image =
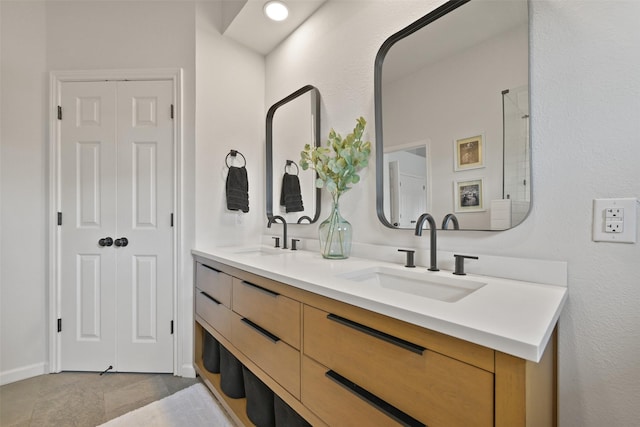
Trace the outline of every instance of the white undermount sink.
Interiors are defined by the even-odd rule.
[[[402,270],[385,267],[374,267],[338,275],[344,279],[408,294],[439,300],[445,302],[455,302],[483,287],[486,283],[468,279],[435,275],[428,271]]]
[[[273,248],[262,246],[257,246],[255,247],[248,247],[237,249],[233,251],[234,254],[238,254],[258,256],[273,255],[285,254],[288,251],[281,248]]]

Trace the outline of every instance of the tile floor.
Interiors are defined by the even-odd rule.
[[[38,427],[55,426],[94,427],[137,408],[163,398],[200,381],[199,379],[177,377],[170,374],[148,374],[108,373],[101,376],[97,373],[75,372],[62,372],[64,373],[44,375],[5,385],[0,387],[0,427]]]

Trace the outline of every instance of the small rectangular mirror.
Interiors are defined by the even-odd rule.
[[[314,87],[308,84],[271,106],[267,113],[266,126],[266,206],[267,219],[277,215],[282,216],[288,223],[309,224],[317,221],[320,213],[320,189],[315,186],[316,174],[302,173],[298,164],[301,152],[305,144],[320,146],[320,92]]]

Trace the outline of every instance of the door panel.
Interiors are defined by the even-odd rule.
[[[118,369],[128,371],[172,372],[173,368],[173,340],[171,334],[171,323],[173,312],[172,286],[173,280],[173,235],[171,225],[171,215],[173,208],[173,156],[173,124],[170,115],[172,96],[172,84],[168,81],[146,81],[142,82],[119,82],[118,91],[118,237],[125,236],[129,242],[128,246],[118,248],[118,275],[117,280],[118,294],[126,294],[132,297],[118,301],[118,319],[130,319],[118,322]]]
[[[134,151],[133,168],[132,175],[133,181],[133,199],[136,203],[131,207],[135,210],[132,215],[134,219],[134,228],[148,228],[152,229],[157,228],[157,202],[156,193],[157,153],[157,143],[153,142],[135,142],[133,147]]]
[[[416,220],[422,213],[427,212],[426,199],[426,183],[424,177],[415,176],[408,174],[400,173],[400,186],[399,184],[400,193],[399,197],[400,201],[400,227],[409,228],[414,227]]]
[[[77,313],[77,334],[76,339],[79,341],[93,341],[100,340],[101,336],[101,294],[100,266],[101,257],[94,255],[82,255],[78,256],[79,269],[76,293],[76,299],[81,303],[76,307]]]
[[[157,258],[154,256],[138,256],[135,260],[134,282],[132,286],[132,297],[134,310],[133,323],[132,329],[134,333],[132,338],[134,342],[153,342],[157,341],[157,297],[156,293],[157,285]]]
[[[173,309],[173,233],[170,220],[173,209],[173,124],[170,115],[173,88],[171,81],[126,81],[122,82],[97,82],[63,83],[62,102],[64,117],[62,122],[61,179],[62,208],[64,219],[61,234],[61,288],[63,325],[62,342],[62,370],[102,371],[112,364],[115,371],[173,372],[173,340],[171,333]],[[111,246],[99,246],[98,240],[109,236],[116,242]],[[118,244],[123,237],[128,240],[127,246]]]
[[[100,142],[88,141],[79,141],[76,146],[77,154],[76,164],[78,168],[77,191],[77,198],[76,203],[78,207],[78,227],[99,227],[101,218],[101,178],[100,174],[101,170],[101,154],[100,150],[101,146]]]
[[[116,360],[114,343],[116,330],[113,320],[115,309],[115,272],[116,254],[111,248],[98,246],[99,239],[112,235],[116,227],[115,207],[116,181],[108,178],[115,176],[116,144],[115,83],[63,83],[62,104],[67,119],[61,122],[62,140],[60,158],[61,209],[64,214],[61,230],[61,309],[63,322],[62,347],[62,370],[104,370]]]

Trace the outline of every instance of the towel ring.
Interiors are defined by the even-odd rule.
[[[290,160],[286,160],[286,164],[284,170],[286,174],[288,167],[289,169],[292,164],[296,167],[296,171],[295,176],[299,175],[299,168],[297,164],[294,161]]]
[[[228,161],[228,160],[230,156],[235,158],[238,154],[241,156],[244,162],[244,165],[240,167],[242,167],[246,166],[246,159],[243,154],[236,150],[231,150],[227,155],[225,158],[225,163],[227,167],[230,167]]]

